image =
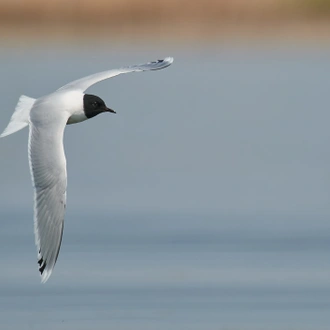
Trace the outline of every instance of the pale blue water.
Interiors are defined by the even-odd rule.
[[[92,92],[102,97],[111,108],[117,110],[117,116],[100,116],[86,123],[67,128],[65,140],[69,172],[68,204],[62,248],[53,274],[45,286],[39,283],[33,234],[32,193],[26,153],[27,132],[21,132],[0,141],[1,160],[0,165],[0,329],[139,329],[296,330],[320,330],[330,328],[330,207],[329,104],[330,68],[329,51],[305,49],[199,49],[187,51],[172,46],[134,49],[88,46],[57,47],[5,48],[0,55],[2,66],[0,85],[2,92],[1,128],[5,127],[20,94],[37,97],[85,74],[171,55],[175,57],[174,65],[163,72],[126,75],[93,87]]]
[[[329,262],[330,244],[328,219],[314,217],[315,231],[308,217],[262,217],[200,216],[173,214],[162,215],[146,214],[81,215],[73,213],[68,214],[61,253],[53,275],[46,285],[39,284],[32,232],[31,213],[22,214],[14,211],[12,215],[2,214],[1,248],[0,317],[2,329],[88,329],[92,328],[103,329],[284,329],[327,329],[330,321],[330,269]]]

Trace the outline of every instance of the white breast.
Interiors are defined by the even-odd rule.
[[[84,121],[88,119],[85,114],[84,112],[78,112],[70,116],[67,122],[67,125],[72,124],[78,123]]]
[[[40,105],[34,107],[31,112],[31,119],[35,119],[33,120],[39,122],[35,124],[43,125],[47,123],[47,122],[51,123],[59,117],[68,118],[67,123],[68,124],[78,123],[87,119],[84,112],[83,101],[83,93],[79,91],[57,91],[53,93],[38,99],[36,102],[36,105]]]

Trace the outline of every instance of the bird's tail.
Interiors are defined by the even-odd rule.
[[[8,125],[0,136],[0,138],[11,134],[16,132],[25,127],[29,124],[30,112],[31,109],[35,101],[35,99],[22,95],[19,99],[18,103],[12,116]]]

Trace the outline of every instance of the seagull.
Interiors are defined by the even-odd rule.
[[[160,70],[170,66],[173,62],[172,56],[167,58],[138,65],[129,66],[93,74],[66,84],[54,92],[36,99],[22,95],[19,99],[18,103],[8,125],[0,136],[1,138],[16,132],[29,125],[28,154],[30,169],[34,191],[34,224],[35,242],[37,249],[39,270],[42,284],[46,282],[52,273],[57,260],[62,240],[66,202],[67,178],[66,161],[63,143],[63,137],[65,126],[69,124],[79,123],[105,112],[116,113],[113,109],[108,108],[100,97],[85,93],[86,89],[99,82],[125,73]]]

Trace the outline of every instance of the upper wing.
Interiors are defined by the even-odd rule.
[[[66,162],[63,145],[63,134],[67,118],[62,118],[54,123],[55,125],[47,123],[46,125],[34,125],[32,113],[31,118],[29,137],[29,161],[35,195],[34,224],[35,234],[35,240],[38,252],[38,260],[42,283],[48,280],[55,265],[59,252],[62,239],[66,201],[66,189],[67,183],[66,166]]]
[[[163,69],[169,66],[173,63],[173,57],[167,57],[167,58],[143,64],[130,66],[117,69],[110,70],[94,74],[74,81],[60,88],[59,90],[70,89],[74,89],[84,91],[91,86],[99,82],[116,76],[125,73],[142,71],[157,70]]]

